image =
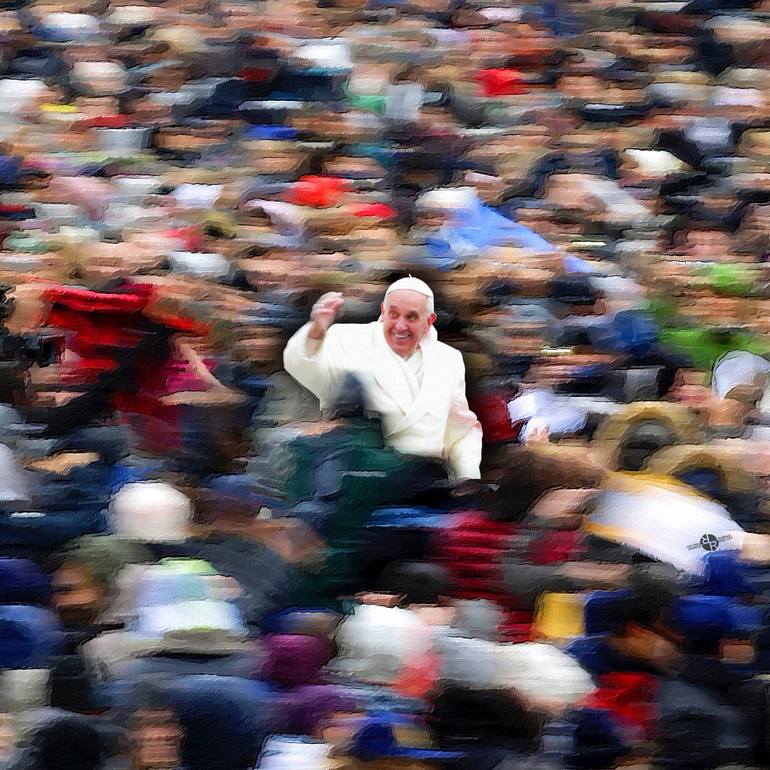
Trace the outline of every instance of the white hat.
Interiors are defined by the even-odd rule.
[[[764,358],[746,351],[736,350],[728,353],[715,364],[712,376],[712,389],[720,399],[728,398],[733,390],[741,386],[760,386],[764,388],[770,376],[770,363]]]
[[[396,291],[405,290],[413,291],[425,296],[429,299],[429,308],[432,312],[434,297],[433,292],[426,283],[419,279],[409,276],[396,281],[389,286],[385,293],[385,297]]]
[[[193,514],[191,502],[184,494],[165,482],[137,482],[124,485],[113,498],[111,507],[113,530],[116,535],[148,542],[156,542],[184,540],[189,534],[189,523]]]
[[[472,208],[478,199],[474,189],[470,187],[457,187],[455,188],[437,188],[422,194],[418,199],[416,204],[418,211],[463,211]]]

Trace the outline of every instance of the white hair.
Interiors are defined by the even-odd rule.
[[[388,302],[388,296],[392,293],[396,291],[406,290],[413,291],[422,295],[426,298],[426,308],[429,315],[434,313],[434,299],[433,292],[427,284],[419,279],[410,276],[398,280],[391,284],[386,291],[383,304],[387,306]]]

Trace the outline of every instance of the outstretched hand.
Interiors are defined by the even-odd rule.
[[[331,325],[334,323],[344,303],[343,295],[338,292],[330,292],[321,296],[312,308],[310,316],[312,322],[312,326],[309,335],[313,339],[322,339]]]

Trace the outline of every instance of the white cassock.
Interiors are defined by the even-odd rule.
[[[469,409],[465,393],[465,369],[461,354],[451,347],[438,341],[435,329],[431,327],[412,356],[405,360],[392,351],[385,339],[382,322],[376,321],[368,324],[336,324],[331,326],[321,343],[308,338],[311,323],[307,324],[290,339],[284,351],[284,367],[295,379],[319,398],[322,409],[330,407],[348,375],[353,374],[362,384],[368,410],[380,415],[386,444],[399,452],[444,460],[453,479],[479,479],[482,444],[482,428],[474,413]]]

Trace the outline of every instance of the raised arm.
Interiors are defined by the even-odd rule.
[[[327,332],[335,321],[344,303],[342,295],[334,291],[323,295],[315,304],[312,309],[309,323],[304,326],[289,340],[284,351],[284,367],[291,376],[323,402],[329,399],[332,389],[332,375],[326,341]]]

